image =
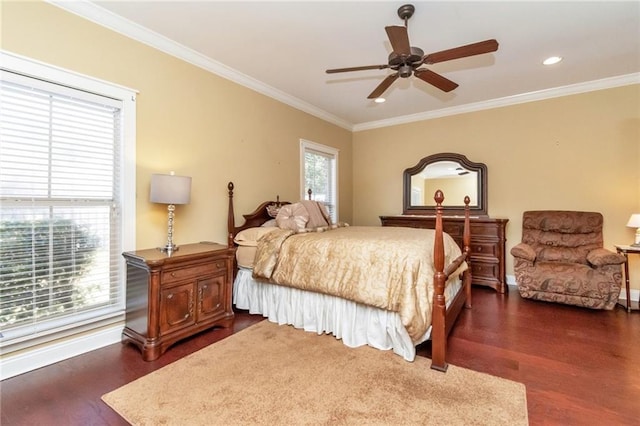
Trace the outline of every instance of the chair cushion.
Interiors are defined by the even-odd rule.
[[[597,290],[597,284],[590,281],[592,279],[593,269],[588,266],[580,264],[559,262],[537,262],[535,268],[530,274],[531,280],[528,284],[529,288],[541,291],[551,292],[561,294],[586,295],[591,292],[593,286]]]
[[[523,229],[537,229],[543,231],[547,231],[565,233],[579,234],[590,233],[601,233],[603,224],[603,216],[597,212],[561,211],[551,210],[553,211],[528,211],[523,213]]]
[[[539,246],[536,257],[537,261],[565,262],[566,263],[575,263],[587,265],[587,255],[591,249],[587,248],[572,248],[548,246]]]

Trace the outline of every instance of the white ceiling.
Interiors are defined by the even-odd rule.
[[[497,39],[500,45],[497,52],[430,65],[429,68],[458,83],[460,87],[446,94],[414,77],[397,80],[385,93],[386,103],[377,104],[366,97],[392,70],[373,70],[326,75],[325,69],[367,65],[386,64],[391,47],[383,27],[403,24],[396,11],[405,2],[385,1],[364,2],[326,1],[270,2],[170,1],[116,1],[70,2],[51,0],[55,4],[308,112],[352,130],[358,130],[396,123],[577,92],[640,82],[640,1],[502,2],[471,1],[413,2],[416,10],[408,25],[410,44],[430,53],[492,38]],[[564,60],[555,66],[542,66],[541,61],[551,55],[563,56]]]

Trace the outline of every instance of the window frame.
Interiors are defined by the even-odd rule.
[[[58,85],[63,93],[66,87],[121,101],[121,117],[119,157],[120,177],[118,198],[121,204],[119,237],[123,251],[135,250],[136,218],[136,101],[137,91],[129,88],[35,60],[0,49],[0,69],[12,73]],[[124,260],[120,260],[117,281],[121,287],[117,308],[117,312],[89,319],[83,318],[81,313],[77,321],[58,328],[13,339],[0,340],[0,357],[4,363],[0,373],[0,380],[37,368],[119,341],[124,321],[126,269]]]
[[[338,171],[339,161],[339,150],[333,147],[321,144],[300,138],[300,183],[301,199],[307,199],[308,195],[306,185],[305,155],[307,151],[314,151],[328,156],[333,158],[333,168],[331,177],[333,182],[334,188],[335,213],[331,220],[337,223],[339,216],[339,185],[338,181],[339,177]]]

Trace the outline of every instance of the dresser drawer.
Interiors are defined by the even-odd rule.
[[[499,263],[490,263],[475,261],[474,262],[472,258],[471,263],[472,281],[480,280],[480,281],[488,279],[494,281],[499,277]]]
[[[497,257],[498,255],[498,248],[497,244],[493,243],[481,243],[472,241],[470,245],[472,259],[476,257],[489,257],[498,261]]]
[[[470,222],[470,231],[472,236],[477,236],[480,238],[486,238],[497,241],[503,237],[504,229],[492,223],[478,223]]]
[[[162,272],[162,276],[161,278],[163,285],[172,283],[195,277],[226,271],[226,263],[224,259],[220,259],[209,263],[202,263],[186,267],[171,269]]]
[[[443,225],[443,231],[450,235],[451,236],[455,239],[459,237],[461,239],[462,239],[464,228],[464,224],[454,223],[446,223],[446,221]],[[434,223],[434,227],[435,229],[435,225]]]

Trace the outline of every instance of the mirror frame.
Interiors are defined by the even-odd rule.
[[[478,173],[477,186],[477,191],[478,201],[477,205],[470,206],[470,214],[476,216],[487,216],[487,167],[485,164],[472,162],[463,155],[454,153],[439,153],[422,158],[416,165],[404,171],[403,180],[403,215],[435,215],[436,211],[435,202],[433,206],[417,206],[411,205],[411,177],[421,172],[429,165],[441,161],[453,161],[458,163],[467,170]],[[464,215],[464,205],[461,199],[459,205],[442,206],[444,215]]]

